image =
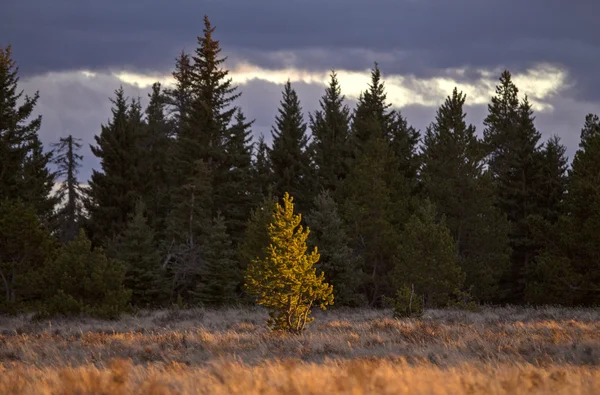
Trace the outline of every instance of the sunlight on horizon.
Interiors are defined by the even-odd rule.
[[[438,107],[452,91],[456,87],[467,95],[467,104],[472,105],[486,105],[495,92],[495,87],[502,69],[495,70],[477,70],[481,76],[479,79],[466,83],[458,82],[449,77],[418,78],[410,76],[387,74],[382,70],[385,85],[389,102],[395,107],[400,108],[411,105],[421,105],[431,107]],[[567,87],[567,72],[553,65],[541,64],[524,72],[513,74],[514,83],[519,87],[521,96],[527,95],[535,111],[552,111],[552,106],[546,101]],[[230,69],[230,76],[235,83],[242,86],[253,80],[260,80],[283,85],[288,79],[293,83],[319,84],[325,87],[329,80],[329,71],[318,72],[289,68],[274,70],[268,70],[249,63],[241,63]],[[343,94],[350,99],[357,99],[362,91],[366,89],[370,81],[370,70],[358,71],[336,70]],[[171,75],[149,75],[123,71],[112,74],[122,82],[142,88],[147,88],[157,81],[166,86],[172,86],[174,81]],[[465,69],[450,69],[448,74],[464,75]],[[95,73],[83,71],[85,76],[95,76]]]

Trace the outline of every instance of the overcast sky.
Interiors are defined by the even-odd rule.
[[[43,116],[42,139],[46,145],[70,134],[82,138],[86,144],[82,179],[87,179],[96,163],[87,146],[110,116],[110,96],[122,84],[129,96],[146,98],[151,83],[157,79],[168,84],[176,55],[183,50],[191,52],[202,29],[202,18],[206,13],[217,28],[215,35],[227,56],[231,75],[243,92],[239,102],[248,117],[256,120],[254,131],[256,135],[263,133],[268,140],[284,82],[290,78],[300,97],[305,113],[316,109],[330,69],[335,68],[350,104],[366,86],[373,62],[377,60],[384,75],[390,101],[421,131],[431,122],[437,107],[456,85],[467,94],[468,118],[480,131],[499,73],[506,68],[513,72],[519,90],[530,97],[536,111],[536,125],[545,138],[557,133],[567,146],[569,157],[575,153],[585,113],[600,113],[600,33],[597,28],[600,5],[598,0],[453,0],[175,0],[81,1],[59,0],[0,0],[0,46],[12,45],[14,58],[20,66],[21,88],[31,95],[38,89],[41,97],[37,110]]]

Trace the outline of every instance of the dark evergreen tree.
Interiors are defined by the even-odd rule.
[[[173,135],[178,136],[181,134],[190,112],[194,98],[194,94],[192,82],[192,61],[189,55],[182,52],[176,59],[175,71],[171,74],[176,82],[174,88],[165,90],[165,101],[167,105],[167,111],[173,127]]]
[[[538,190],[540,205],[540,214],[544,218],[552,223],[556,222],[561,214],[563,209],[563,201],[566,195],[568,180],[568,160],[566,156],[566,148],[560,141],[559,136],[552,136],[544,145],[542,152],[542,173],[540,185]]]
[[[224,176],[223,183],[217,191],[221,194],[214,199],[220,201],[219,205],[227,215],[224,219],[226,223],[234,245],[239,245],[242,241],[247,220],[256,199],[257,187],[253,182],[252,153],[252,137],[250,127],[253,122],[248,122],[241,110],[237,111],[234,126],[229,131],[226,140],[226,172]]]
[[[58,230],[58,238],[64,243],[71,241],[77,236],[80,226],[84,218],[83,209],[83,200],[85,192],[82,188],[77,177],[83,156],[77,153],[81,147],[81,139],[75,138],[71,135],[65,138],[60,138],[59,142],[54,145],[56,152],[54,159],[57,169],[57,175],[61,181],[56,195],[59,201],[62,205],[57,212]]]
[[[506,219],[495,206],[495,190],[490,177],[483,169],[484,149],[477,137],[474,125],[466,125],[464,109],[465,95],[455,89],[452,94],[438,110],[434,121],[428,129],[424,139],[423,156],[423,167],[421,173],[424,194],[437,206],[439,216],[444,216],[448,227],[456,243],[456,252],[461,267],[466,276],[465,285],[479,301],[490,302],[496,296],[499,279],[509,266],[510,260],[510,250],[508,246],[509,225]]]
[[[337,205],[329,191],[324,191],[317,196],[314,203],[314,207],[306,217],[306,222],[311,230],[308,241],[310,247],[317,247],[321,257],[317,266],[318,270],[323,271],[327,282],[333,285],[336,305],[340,306],[357,305],[361,302],[356,291],[361,279],[360,264],[358,257],[348,245],[350,241],[339,213]]]
[[[350,156],[350,109],[344,103],[345,98],[342,94],[335,71],[331,72],[329,85],[320,101],[320,109],[310,116],[310,127],[312,132],[311,153],[316,170],[320,189],[335,191],[338,184],[347,174]]]
[[[418,172],[421,165],[421,158],[417,151],[420,138],[420,132],[413,128],[402,115],[399,111],[395,111],[392,123],[386,133],[387,137],[390,141],[393,151],[397,157],[399,162],[398,170],[400,174],[404,176],[410,186],[412,194],[417,194],[419,190]]]
[[[510,73],[506,70],[502,75],[494,97],[488,107],[488,115],[484,121],[484,137],[489,150],[489,166],[497,191],[497,207],[506,215],[511,223],[510,244],[512,248],[511,267],[502,280],[500,300],[507,302],[522,302],[529,270],[537,250],[527,223],[529,215],[537,215],[542,213],[539,192],[543,175],[542,168],[543,157],[539,147],[540,134],[535,127],[533,113],[527,98],[519,102],[517,88],[512,81]]]
[[[202,262],[202,251],[207,239],[208,231],[211,226],[211,216],[213,205],[212,175],[208,166],[204,161],[198,160],[195,165],[195,172],[188,178],[186,183],[177,189],[172,197],[173,207],[168,219],[167,237],[163,247],[166,252],[165,264],[167,263],[172,282],[171,289],[171,298],[181,297],[191,299],[190,291],[194,291],[199,279]]]
[[[200,279],[194,296],[205,305],[220,306],[230,304],[237,300],[236,288],[243,279],[235,258],[235,252],[223,217],[218,215],[214,220],[208,236],[207,244],[203,251],[203,263],[200,273]]]
[[[355,159],[347,177],[341,184],[336,195],[341,204],[341,211],[348,228],[348,234],[351,240],[350,247],[361,257],[363,277],[359,289],[366,297],[370,305],[380,305],[383,295],[391,296],[394,290],[390,280],[390,274],[393,267],[400,232],[411,211],[411,205],[409,189],[405,179],[398,172],[398,160],[387,140],[383,138],[374,138],[363,145],[362,150]],[[377,124],[373,123],[373,127],[378,128]]]
[[[252,210],[245,232],[244,240],[238,249],[238,260],[240,264],[240,270],[245,271],[252,260],[264,258],[264,251],[269,243],[269,238],[267,228],[272,219],[273,214],[277,200],[272,195],[268,195]]]
[[[43,226],[34,208],[27,205],[21,200],[15,200],[3,199],[0,204],[0,313],[14,313],[26,303],[38,298],[43,283],[37,274],[52,257],[55,244],[47,229]]]
[[[103,318],[115,319],[127,309],[131,293],[123,285],[126,270],[120,262],[107,258],[101,248],[92,249],[91,243],[87,238],[84,231],[80,230],[78,236],[62,248],[57,257],[44,267],[44,283],[41,315],[74,315],[85,313]]]
[[[258,143],[256,147],[252,169],[253,184],[256,189],[255,200],[254,205],[258,204],[267,196],[273,193],[272,181],[273,181],[272,167],[269,161],[269,149],[267,145],[264,141],[264,136],[262,135],[258,138]]]
[[[105,245],[124,230],[131,214],[135,211],[135,205],[140,195],[139,165],[140,157],[141,112],[138,104],[129,104],[121,87],[116,93],[115,99],[111,99],[114,105],[112,111],[113,118],[107,125],[103,125],[99,136],[95,136],[96,146],[91,146],[92,153],[101,160],[101,171],[93,170],[89,188],[89,198],[86,202],[86,208],[89,214],[88,226],[94,243],[98,245]]]
[[[274,184],[274,194],[281,197],[286,191],[296,199],[299,212],[302,212],[312,204],[312,196],[315,186],[314,176],[311,169],[311,163],[308,149],[308,137],[306,133],[307,127],[303,119],[302,110],[297,94],[288,81],[285,85],[281,102],[272,132],[273,141],[272,148],[269,153],[269,161],[271,165]]]
[[[144,203],[139,202],[125,230],[111,247],[111,254],[125,265],[125,273],[124,284],[127,289],[131,290],[131,302],[134,306],[141,307],[158,306],[166,290],[165,286],[166,282],[160,254],[156,244],[155,233],[149,225],[144,212],[146,208]]]
[[[414,287],[415,293],[424,297],[424,307],[437,307],[446,305],[459,295],[465,277],[458,264],[456,252],[456,246],[444,219],[440,223],[436,219],[436,210],[434,205],[426,201],[423,205],[409,220],[400,238],[400,244],[393,273],[394,282],[397,289]]]
[[[229,77],[229,71],[223,68],[226,57],[220,57],[221,49],[218,41],[213,38],[214,28],[206,16],[204,22],[203,36],[198,37],[198,45],[189,65],[182,63],[178,71],[182,73],[180,84],[184,86],[189,83],[191,92],[188,96],[189,107],[178,134],[174,165],[180,175],[179,179],[184,185],[195,170],[197,160],[203,160],[211,171],[214,196],[224,196],[226,192],[220,190],[228,185],[225,181],[228,173],[226,148],[227,140],[236,109],[232,104],[240,95]],[[220,210],[226,218],[229,216],[219,199],[214,199],[214,213]],[[189,77],[189,81],[184,80]]]
[[[575,155],[569,177],[568,193],[564,200],[564,213],[555,224],[540,216],[529,219],[538,242],[544,246],[537,260],[535,270],[535,280],[528,284],[527,293],[529,301],[538,304],[550,303],[554,304],[594,306],[600,304],[600,269],[598,265],[600,254],[600,183],[598,177],[600,173],[600,118],[591,114],[586,117],[586,121],[581,133],[580,148]]]
[[[162,239],[166,225],[166,220],[170,206],[170,196],[173,182],[169,165],[172,153],[171,126],[165,116],[166,98],[162,91],[160,83],[155,83],[152,88],[149,103],[145,111],[146,117],[146,125],[142,129],[139,145],[141,151],[139,167],[141,191],[140,195],[146,206],[149,224],[158,234]]]
[[[360,95],[353,117],[352,132],[352,145],[354,151],[359,150],[364,143],[375,138],[387,136],[396,120],[396,115],[394,111],[390,109],[391,105],[387,101],[387,96],[378,65],[376,62],[371,74],[371,81],[367,90]]]
[[[41,125],[41,116],[31,118],[39,97],[37,91],[33,96],[23,95],[23,91],[18,91],[18,68],[11,56],[11,47],[4,48],[0,48],[0,199],[21,199],[28,205],[32,206],[45,224],[50,224],[56,200],[50,193],[54,184],[55,175],[48,170],[48,165],[51,160],[51,153],[43,153],[43,147],[39,139],[38,133]]]

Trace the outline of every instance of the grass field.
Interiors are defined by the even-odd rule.
[[[303,335],[295,336],[272,333],[265,329],[266,312],[258,309],[143,311],[114,322],[89,319],[34,321],[25,316],[13,318],[0,317],[0,394],[123,394],[128,393],[179,394],[324,394],[333,393],[356,394],[370,393],[381,394],[510,394],[533,393],[571,394],[600,394],[600,311],[579,309],[557,309],[495,308],[476,312],[429,310],[422,319],[393,320],[388,310],[337,310],[315,313],[316,320]]]

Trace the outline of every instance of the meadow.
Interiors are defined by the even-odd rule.
[[[271,332],[265,328],[266,312],[259,308],[204,309],[141,311],[113,322],[88,318],[44,320],[33,320],[30,316],[0,317],[0,394],[118,394],[135,393],[158,394],[399,394],[528,394],[600,394],[600,311],[591,309],[533,308],[486,308],[476,312],[453,310],[428,310],[421,319],[393,319],[389,310],[341,309],[314,313],[315,320],[302,335],[290,335]]]

